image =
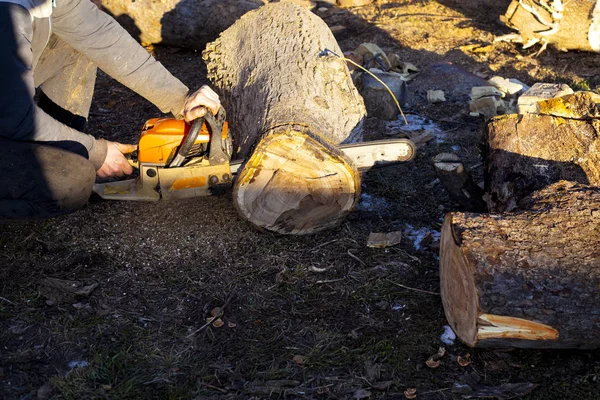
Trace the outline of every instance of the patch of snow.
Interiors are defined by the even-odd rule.
[[[437,241],[440,237],[441,233],[439,231],[431,230],[427,228],[423,227],[416,230],[412,225],[408,224],[407,223],[407,227],[404,232],[413,242],[413,247],[414,245],[415,250],[421,250],[422,248],[420,244],[424,237],[429,233],[432,235],[433,240]]]
[[[408,125],[406,125],[402,116],[399,116],[397,120],[389,122],[387,125],[387,129],[391,131],[410,132],[426,131],[432,134],[435,138],[437,143],[445,142],[445,132],[440,128],[438,124],[418,115],[412,114],[405,114]]]
[[[398,311],[404,309],[406,306],[407,305],[399,304],[394,304],[391,308],[393,309],[391,310]]]
[[[68,367],[71,369],[80,368],[89,366],[89,363],[86,361],[72,361],[68,363]]]
[[[454,341],[456,340],[456,335],[452,329],[449,325],[446,325],[442,328],[444,328],[444,332],[442,334],[440,338],[443,343],[450,346],[450,345],[454,345]]]
[[[364,193],[362,193],[360,199],[359,203],[356,208],[357,210],[362,211],[378,211],[383,210],[389,207],[389,202],[385,199],[380,197],[374,196]]]

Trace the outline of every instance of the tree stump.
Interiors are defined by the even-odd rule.
[[[234,202],[243,217],[258,227],[281,233],[302,234],[312,233],[336,225],[351,211],[359,197],[360,175],[349,159],[337,148],[337,144],[357,141],[362,138],[362,124],[366,114],[363,101],[353,84],[345,62],[330,53],[342,54],[330,30],[320,18],[305,9],[291,3],[282,2],[267,5],[245,15],[214,42],[209,44],[204,54],[210,80],[220,95],[228,114],[229,127],[234,143],[235,158],[247,159],[234,184]]]
[[[513,213],[491,214],[451,213],[446,216],[442,229],[440,255],[441,295],[447,319],[459,338],[469,346],[484,346],[538,348],[597,348],[600,344],[600,188],[561,181],[531,195],[520,204],[521,211]]]
[[[567,96],[540,102],[540,115],[534,114],[514,115],[505,115],[493,118],[486,125],[487,150],[484,156],[485,166],[485,176],[488,210],[492,212],[513,211],[522,198],[533,192],[562,179],[596,186],[600,185],[600,111],[594,102],[595,96],[587,93],[577,93]]]
[[[518,31],[526,48],[538,42],[544,46],[551,45],[560,50],[578,50],[600,52],[600,6],[597,0],[545,1],[539,0],[523,1],[513,0],[501,20],[509,27]]]

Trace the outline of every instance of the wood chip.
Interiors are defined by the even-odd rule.
[[[401,242],[402,235],[402,231],[393,231],[395,232],[383,233],[378,233],[374,232],[370,233],[367,243],[367,247],[374,248],[383,248],[393,246]]]

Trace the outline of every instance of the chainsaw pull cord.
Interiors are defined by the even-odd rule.
[[[339,55],[332,51],[328,49],[324,49],[320,54],[322,56],[328,55],[332,55],[344,61],[349,62],[355,66],[368,74],[374,78],[378,82],[384,86],[392,97],[399,111],[403,118],[406,125],[408,125],[407,120],[399,103],[399,102],[394,94],[387,84],[386,84],[379,78],[374,74],[362,66],[350,59]]]

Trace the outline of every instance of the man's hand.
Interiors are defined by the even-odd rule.
[[[183,115],[186,121],[190,122],[205,115],[207,107],[215,116],[217,114],[221,106],[219,97],[209,86],[205,85],[195,92],[187,97],[184,106]]]
[[[131,174],[133,171],[132,167],[124,156],[124,155],[135,151],[137,147],[136,145],[122,144],[120,143],[107,141],[107,154],[104,163],[96,172],[97,176],[101,178],[115,177],[120,177]]]

